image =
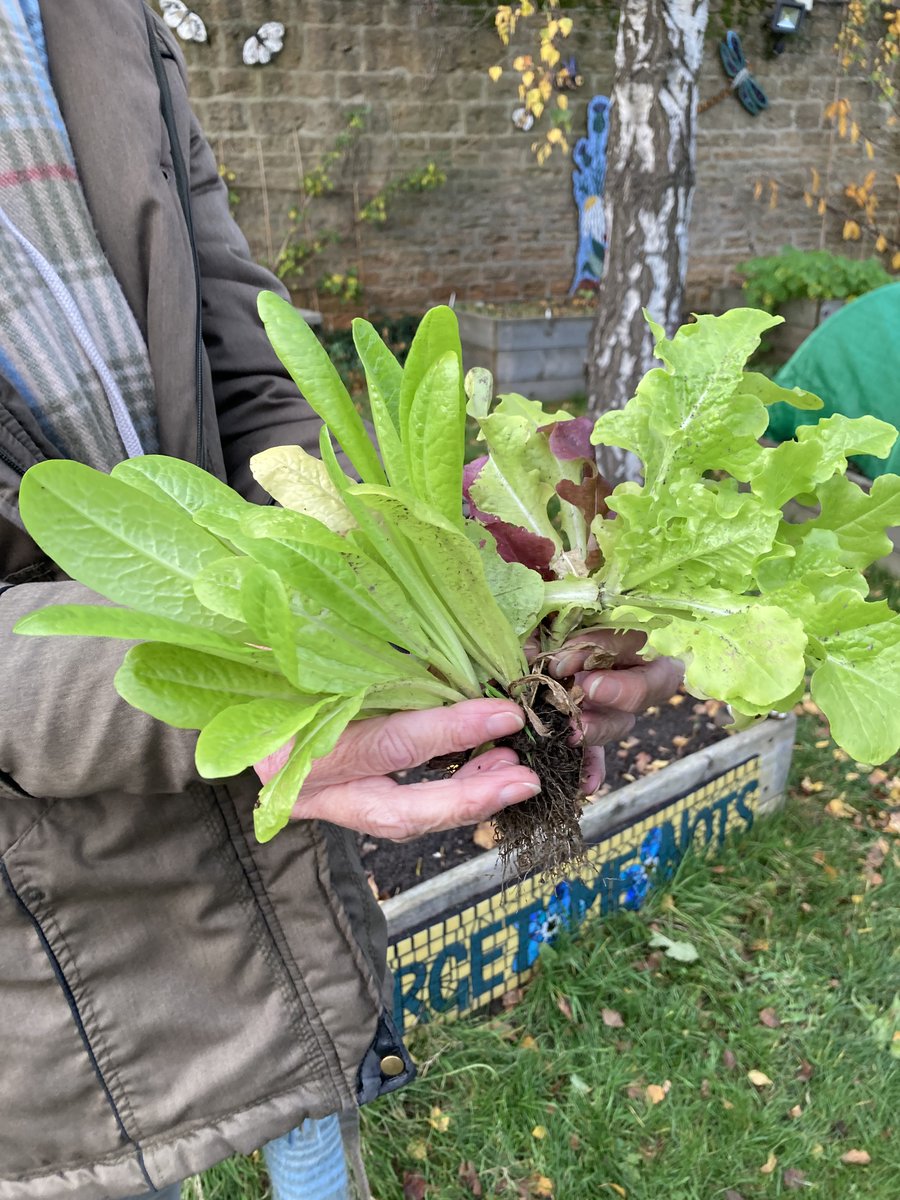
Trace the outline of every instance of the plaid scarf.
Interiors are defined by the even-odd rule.
[[[38,0],[0,0],[0,373],[30,407],[48,439],[61,455],[107,470],[128,455],[157,450],[154,389],[146,345],[136,321],[99,244],[75,167],[73,152],[50,81]]]

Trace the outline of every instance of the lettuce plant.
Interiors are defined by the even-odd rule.
[[[759,446],[768,404],[780,399],[811,409],[821,402],[742,369],[764,330],[780,320],[749,309],[697,320],[668,340],[655,328],[662,367],[649,373],[626,408],[592,424],[513,395],[494,400],[487,372],[464,373],[455,316],[441,306],[424,317],[403,369],[366,321],[354,321],[354,341],[365,372],[376,444],[314,334],[286,302],[264,292],[258,306],[274,348],[323,424],[319,459],[294,446],[269,449],[251,460],[253,475],[280,507],[253,505],[206,473],[179,460],[153,455],[121,463],[107,476],[75,462],[47,461],[25,474],[20,509],[28,531],[62,569],[114,603],[110,606],[55,606],[27,616],[16,628],[27,635],[77,634],[134,639],[115,680],[126,701],[175,727],[200,730],[195,757],[203,777],[237,774],[292,739],[294,748],[282,771],[263,788],[254,819],[263,841],[283,827],[314,759],[328,753],[350,721],[377,713],[428,707],[486,694],[532,701],[536,681],[522,649],[532,635],[549,651],[590,626],[645,630],[649,653],[682,658],[690,691],[726,701],[739,721],[789,707],[802,692],[806,675],[839,743],[860,761],[881,762],[900,745],[900,618],[867,598],[862,569],[888,550],[885,527],[900,522],[900,477],[882,476],[866,495],[844,477],[848,454],[887,454],[896,431],[874,418],[828,418],[776,449]],[[626,447],[644,462],[644,482],[610,489],[596,472],[594,443]],[[464,469],[466,413],[476,422],[486,454]],[[781,509],[794,496],[820,507],[804,524],[787,523]],[[351,465],[342,470],[334,442]]]

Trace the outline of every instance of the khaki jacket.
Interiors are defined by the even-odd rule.
[[[15,506],[22,470],[53,453],[27,409],[13,396],[0,393],[0,586],[0,648],[0,1200],[121,1197],[166,1185],[238,1151],[248,1152],[308,1117],[348,1109],[410,1078],[411,1065],[383,1009],[385,942],[384,922],[361,873],[352,836],[324,823],[296,823],[263,847],[254,841],[251,818],[257,783],[252,773],[216,787],[199,781],[193,762],[194,735],[159,724],[120,702],[111,682],[124,653],[122,644],[91,639],[21,638],[11,631],[19,616],[46,604],[97,600],[48,562],[22,529]],[[256,294],[275,281],[251,262],[246,243],[231,220],[216,163],[189,110],[183,62],[168,29],[155,23],[181,145],[188,159],[194,230],[202,289],[204,399],[198,407],[195,384],[195,273],[140,0],[44,0],[42,8],[51,72],[99,238],[146,338],[156,387],[162,452],[196,462],[201,424],[203,464],[251,499],[262,500],[247,471],[250,455],[272,444],[315,443],[317,424],[274,358],[255,313]],[[400,1056],[406,1069],[391,1079],[379,1067],[387,1055]]]

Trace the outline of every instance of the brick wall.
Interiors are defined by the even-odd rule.
[[[368,107],[367,128],[337,176],[338,192],[310,207],[311,225],[341,229],[345,241],[328,249],[308,278],[358,262],[367,307],[415,312],[454,293],[461,299],[539,298],[564,294],[570,281],[576,233],[569,164],[558,154],[538,168],[530,149],[531,136],[515,131],[509,116],[515,103],[510,72],[494,85],[485,69],[499,58],[499,45],[483,6],[438,0],[283,0],[277,8],[262,0],[210,0],[196,5],[210,28],[209,44],[185,47],[196,110],[219,158],[236,175],[237,216],[257,256],[270,263],[276,256],[298,196],[298,177],[316,164],[354,108]],[[770,98],[770,109],[752,119],[730,97],[701,115],[689,293],[691,307],[708,306],[712,290],[734,281],[733,266],[746,256],[774,251],[782,244],[818,246],[822,222],[807,210],[799,195],[814,165],[834,182],[862,173],[859,150],[836,142],[821,110],[837,91],[872,109],[864,86],[837,82],[833,47],[841,9],[818,4],[807,37],[776,60],[763,57],[763,33],[752,29],[744,41],[755,74]],[[573,11],[577,31],[570,40],[586,84],[573,98],[574,130],[582,131],[587,99],[612,87],[612,36],[606,14],[588,6]],[[397,199],[385,226],[354,224],[354,209],[396,176],[423,166],[430,159],[446,172],[448,182],[437,191]],[[287,26],[284,50],[267,68],[248,68],[241,64],[241,45],[259,23],[277,15]],[[713,96],[725,83],[714,44],[709,44],[700,95]],[[781,200],[773,211],[753,197],[754,181],[771,175],[781,180]],[[827,245],[840,247],[840,220],[831,216],[824,221]],[[305,303],[317,298],[302,285],[296,293]]]

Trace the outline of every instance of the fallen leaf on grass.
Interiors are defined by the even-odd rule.
[[[451,1119],[449,1114],[443,1113],[440,1107],[435,1106],[430,1109],[429,1123],[437,1132],[446,1132],[449,1126]]]
[[[876,768],[868,775],[868,783],[874,787],[878,787],[887,782],[889,777],[886,771],[881,768]]]
[[[461,1163],[459,1168],[458,1175],[461,1184],[475,1197],[482,1197],[483,1193],[483,1187],[473,1162],[466,1160]]]
[[[800,785],[801,791],[808,795],[819,793],[824,789],[825,785],[823,781],[819,780],[815,781],[811,780],[808,776],[804,776],[801,781]]]
[[[747,1077],[754,1086],[759,1088],[772,1086],[773,1081],[764,1073],[756,1069],[752,1069],[747,1072]]]
[[[789,1111],[789,1116],[793,1119],[798,1119],[802,1115],[803,1111],[802,1107],[799,1105],[794,1105]]]
[[[626,1025],[622,1016],[618,1011],[606,1008],[602,1008],[601,1013],[602,1019],[604,1026],[611,1028],[621,1028]]]
[[[680,962],[691,963],[697,960],[699,956],[696,948],[692,943],[684,941],[673,941],[661,933],[656,933],[649,941],[650,948],[662,948],[666,956]]]
[[[663,1101],[671,1089],[671,1082],[666,1079],[662,1085],[652,1084],[648,1085],[645,1090],[646,1099],[653,1105],[657,1105]]]
[[[825,806],[825,811],[828,815],[838,819],[852,819],[859,815],[858,810],[846,802],[841,795],[829,801]]]
[[[769,941],[764,938],[752,940],[748,945],[748,949],[753,952],[764,952],[769,950],[770,946]]]
[[[524,989],[520,987],[508,990],[501,998],[501,1003],[503,1008],[508,1010],[514,1007],[520,1003],[524,996]]]
[[[574,1020],[572,1009],[569,1000],[564,996],[559,996],[557,999],[557,1006],[565,1018],[571,1022]]]
[[[639,1080],[635,1080],[626,1086],[626,1094],[629,1099],[634,1100],[640,1099],[644,1096],[645,1090],[645,1086],[643,1082]]]
[[[496,827],[491,819],[477,823],[473,831],[472,840],[477,847],[486,850],[490,850],[494,848],[496,844]]]
[[[553,1194],[553,1183],[551,1179],[542,1175],[534,1177],[530,1180],[532,1196],[540,1198],[552,1198]]]
[[[782,1180],[784,1187],[789,1190],[796,1190],[809,1185],[807,1184],[805,1172],[796,1168],[788,1168],[783,1173]]]
[[[536,1125],[531,1131],[531,1136],[539,1141],[547,1137],[547,1129],[542,1125]]]
[[[428,1147],[426,1142],[422,1139],[418,1139],[407,1144],[407,1151],[410,1156],[417,1161],[425,1161],[428,1156]]]
[[[770,1152],[765,1163],[759,1169],[761,1174],[768,1175],[773,1173],[777,1164],[778,1159],[774,1152]]]
[[[627,1192],[623,1187],[615,1183],[609,1182],[602,1186],[609,1188],[619,1196],[623,1198],[627,1198]]]
[[[900,811],[890,813],[884,828],[886,832],[896,835],[900,835]]]
[[[588,1095],[592,1090],[592,1086],[588,1084],[577,1074],[570,1075],[570,1083],[574,1092],[581,1095]]]
[[[876,886],[882,882],[882,877],[878,873],[884,862],[890,850],[890,846],[886,838],[880,837],[870,848],[866,856],[864,864],[864,874],[872,885]]]
[[[871,1156],[867,1151],[860,1149],[851,1149],[841,1156],[841,1162],[848,1165],[869,1165],[871,1162]]]
[[[425,1200],[427,1192],[427,1185],[425,1179],[417,1173],[405,1171],[403,1178],[403,1200]]]
[[[742,1194],[732,1189],[727,1189],[724,1196],[724,1200],[744,1200]]]
[[[737,1065],[737,1059],[733,1052],[730,1049],[726,1048],[723,1052],[722,1060],[725,1067],[730,1070],[736,1069]]]
[[[535,1038],[530,1035],[526,1035],[521,1039],[520,1048],[526,1050],[538,1050],[538,1044]]]
[[[759,1011],[759,1020],[762,1025],[770,1029],[775,1029],[781,1026],[780,1020],[774,1008],[770,1007],[766,1007]]]

